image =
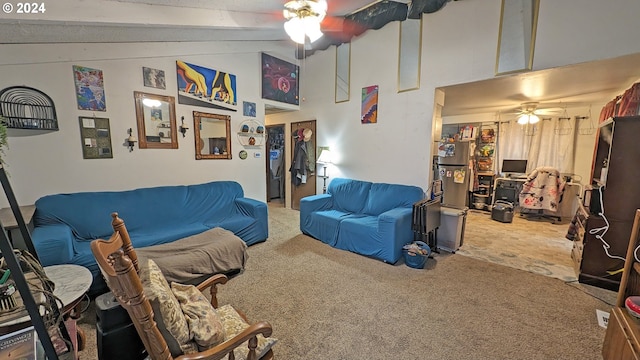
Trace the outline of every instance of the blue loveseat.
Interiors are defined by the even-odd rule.
[[[135,249],[172,242],[219,227],[230,231],[250,245],[267,240],[268,234],[268,211],[265,203],[245,197],[241,185],[233,181],[216,181],[203,184],[146,188],[124,191],[84,192],[43,196],[35,202],[34,227],[32,239],[39,258],[44,266],[59,264],[77,264],[87,267],[97,279],[100,273],[90,248],[91,241],[98,238],[107,239],[113,232],[110,213],[115,212],[124,220]]]
[[[420,187],[406,185],[369,182],[335,177],[330,183],[326,193],[302,198],[300,204],[300,228],[302,232],[334,247],[382,260],[389,263],[394,263],[402,256],[402,247],[413,240],[413,233],[411,228],[413,204],[424,197],[423,191]]]

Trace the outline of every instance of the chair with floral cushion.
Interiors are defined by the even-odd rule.
[[[212,276],[197,286],[174,283],[168,284],[161,271],[151,258],[139,264],[123,220],[119,218],[117,213],[112,213],[114,233],[109,240],[93,240],[90,248],[110,289],[122,307],[126,309],[151,359],[156,360],[222,359],[239,360],[273,359],[272,347],[278,339],[270,337],[272,333],[271,325],[266,322],[260,322],[249,325],[244,315],[229,305],[218,307],[217,294],[217,285],[227,283],[227,276],[220,274]],[[212,299],[208,300],[202,292],[208,288]]]

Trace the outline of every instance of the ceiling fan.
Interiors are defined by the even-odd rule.
[[[342,0],[315,0],[291,0],[284,4],[283,15],[285,22],[284,26],[287,33],[297,44],[304,45],[304,54],[297,54],[298,59],[312,54],[317,50],[324,50],[330,46],[350,42],[353,37],[358,36],[369,29],[379,29],[390,22],[395,21],[403,21],[407,19],[419,19],[422,13],[430,13],[440,10],[449,0],[395,0],[368,0],[352,1],[351,4],[365,5],[357,9],[346,10],[350,3]],[[343,15],[339,15],[340,11],[334,12],[341,6]]]
[[[518,124],[534,124],[540,121],[540,116],[550,115],[554,115],[559,113],[564,110],[566,111],[565,108],[552,106],[546,107],[541,108],[539,102],[526,102],[522,103],[520,107],[506,112],[506,114],[515,114],[518,118]]]

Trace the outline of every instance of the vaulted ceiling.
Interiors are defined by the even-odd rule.
[[[234,41],[290,41],[284,31],[282,11],[285,0],[55,0],[44,3],[47,11],[43,14],[18,14],[14,11],[0,16],[0,44],[81,43],[159,42],[173,41],[192,42],[217,40]],[[501,77],[469,84],[461,84],[444,87],[446,102],[443,114],[448,115],[503,111],[513,108],[526,101],[534,101],[581,106],[612,98],[623,88],[640,78],[640,57],[632,55],[606,61]],[[371,28],[384,25],[388,19],[438,11],[452,0],[328,0],[328,20],[348,18]],[[329,31],[308,54],[345,39],[334,32]],[[539,91],[535,93],[527,92],[535,82]],[[329,21],[327,26],[337,26]],[[464,6],[464,1],[459,1],[460,6]]]

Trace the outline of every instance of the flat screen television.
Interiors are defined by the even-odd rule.
[[[502,163],[501,172],[507,174],[527,174],[527,160],[509,160],[505,159]]]

